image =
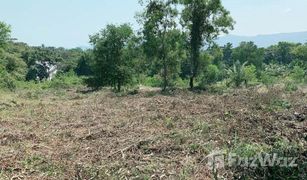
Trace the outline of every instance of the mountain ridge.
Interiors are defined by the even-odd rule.
[[[217,43],[218,44],[222,46],[228,43],[228,42],[232,43],[235,47],[239,45],[241,41],[253,41],[257,46],[262,47],[267,47],[278,43],[279,42],[283,41],[295,43],[306,43],[307,41],[307,31],[304,31],[300,32],[281,33],[271,34],[264,34],[253,36],[248,36],[232,35],[232,34],[221,37],[218,38]]]

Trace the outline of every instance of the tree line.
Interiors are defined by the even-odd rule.
[[[229,43],[221,47],[214,42],[219,35],[226,34],[233,29],[234,21],[229,12],[223,6],[220,0],[148,0],[140,2],[144,10],[135,17],[142,28],[135,32],[128,23],[118,25],[110,24],[94,35],[90,36],[90,42],[94,48],[86,50],[58,48],[41,46],[37,47],[31,47],[24,43],[15,43],[10,37],[10,27],[4,23],[0,23],[0,80],[9,84],[14,80],[21,81],[33,81],[45,79],[47,75],[45,67],[36,65],[38,61],[50,62],[57,65],[61,73],[73,72],[80,76],[86,76],[86,83],[90,86],[97,87],[110,86],[119,92],[126,85],[145,84],[149,81],[153,84],[159,86],[164,90],[185,84],[191,88],[205,88],[215,83],[225,81],[228,86],[235,86],[246,85],[256,79],[267,83],[277,74],[280,67],[288,67],[287,72],[296,74],[296,79],[303,81],[306,76],[307,58],[307,44],[301,44],[284,42],[265,48],[259,48],[252,42],[242,42],[238,47],[234,47]]]

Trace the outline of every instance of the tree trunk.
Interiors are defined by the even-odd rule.
[[[194,79],[193,75],[190,79],[190,88],[193,89],[194,87]]]
[[[120,81],[118,81],[117,86],[117,91],[120,92],[121,90],[121,85]]]
[[[163,82],[164,80],[163,84],[162,91],[165,91],[168,85],[168,81],[167,76],[168,75],[167,68],[166,56],[165,43],[166,25],[165,27],[164,25],[164,29],[162,38],[162,42],[161,57],[163,64]]]
[[[163,77],[164,81],[163,79],[164,83],[163,81],[163,87],[162,91],[165,91],[168,85],[167,74],[167,66],[165,60],[166,62],[164,55],[163,58]]]

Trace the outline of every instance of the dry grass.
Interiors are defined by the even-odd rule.
[[[27,92],[21,92],[14,94],[6,94],[0,98],[0,179],[212,179],[212,174],[204,161],[206,156],[213,150],[220,149],[231,149],[239,139],[240,142],[271,145],[282,138],[299,144],[306,149],[306,137],[307,127],[306,120],[301,122],[292,117],[295,112],[307,116],[307,96],[303,89],[293,93],[285,93],[281,90],[275,89],[262,92],[254,89],[240,90],[222,95],[216,95],[203,93],[199,94],[181,90],[173,92],[172,95],[163,95],[155,91],[149,91],[145,90],[136,95],[119,96],[107,91],[103,91],[86,94],[79,93],[74,90],[58,93],[46,91],[37,96]],[[220,177],[229,178],[234,174],[230,169],[221,172]]]

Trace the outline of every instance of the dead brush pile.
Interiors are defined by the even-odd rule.
[[[307,95],[301,91],[286,93],[277,88],[259,92],[257,88],[236,91],[221,95],[202,93],[193,93],[188,91],[178,90],[169,95],[163,95],[155,91],[142,91],[135,95],[119,96],[109,92],[103,91],[90,94],[67,93],[63,96],[50,95],[41,99],[31,99],[16,97],[15,101],[22,101],[24,106],[13,106],[0,110],[0,179],[144,179],[211,179],[215,177],[230,179],[234,177],[270,177],[276,175],[291,176],[300,178],[306,175],[304,169],[296,168],[290,171],[282,169],[246,169],[238,167],[228,167],[212,172],[208,166],[206,157],[212,152],[216,150],[232,151],[247,154],[251,151],[278,151],[282,153],[288,151],[299,157],[300,164],[306,162],[306,135]]]

